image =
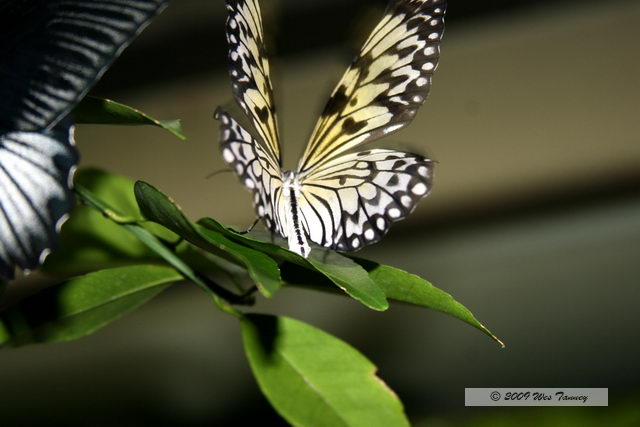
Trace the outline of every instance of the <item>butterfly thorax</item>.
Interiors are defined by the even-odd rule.
[[[310,248],[307,242],[305,232],[302,226],[300,209],[299,205],[301,185],[296,174],[291,171],[282,170],[282,175],[284,179],[282,186],[282,196],[284,199],[285,220],[283,226],[283,231],[288,240],[288,244],[290,249],[304,257],[308,256]]]

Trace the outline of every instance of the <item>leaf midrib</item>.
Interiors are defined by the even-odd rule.
[[[65,319],[69,317],[74,316],[98,309],[111,303],[119,299],[121,299],[161,285],[171,283],[175,281],[184,280],[184,276],[178,273],[182,277],[170,280],[160,281],[149,286],[143,288],[139,288],[135,290],[122,293],[116,296],[111,297],[103,302],[99,304],[89,307],[85,309],[69,313],[56,319],[56,320],[60,320]]]
[[[346,419],[331,405],[330,401],[325,398],[313,382],[305,376],[295,363],[292,362],[282,351],[283,350],[278,349],[277,352],[303,380],[313,390],[333,413],[341,420],[342,420],[345,426],[350,426]]]

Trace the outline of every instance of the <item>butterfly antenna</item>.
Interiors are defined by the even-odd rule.
[[[232,172],[232,170],[230,169],[222,169],[213,172],[208,175],[207,175],[205,179],[209,179],[214,176],[219,174],[228,172]]]

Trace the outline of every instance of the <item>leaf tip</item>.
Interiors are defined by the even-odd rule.
[[[174,119],[170,120],[159,120],[158,123],[161,127],[168,131],[181,140],[187,140],[187,136],[184,133],[181,119]]]
[[[502,349],[506,348],[506,344],[494,334],[487,328],[482,323],[478,322],[481,329],[486,334],[494,340],[501,348]]]
[[[390,306],[388,300],[386,300],[386,299],[382,301],[379,306],[375,306],[369,305],[369,307],[377,311],[383,312],[384,311],[388,310]]]

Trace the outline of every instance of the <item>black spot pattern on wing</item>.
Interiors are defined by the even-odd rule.
[[[383,18],[372,33],[334,91],[318,122],[298,167],[299,173],[304,173],[358,146],[398,130],[410,122],[427,97],[431,84],[432,75],[438,65],[439,45],[444,29],[445,0],[392,0]]]
[[[275,107],[268,59],[264,41],[261,12],[257,0],[226,0],[228,18],[226,24],[226,35],[229,48],[229,71],[232,81],[233,92],[236,100],[246,114],[251,120],[259,138],[265,145],[265,149],[270,152],[280,166],[280,156],[279,139]]]
[[[272,88],[264,43],[261,18],[257,0],[226,0],[228,12],[227,37],[229,44],[230,71],[235,97],[256,128],[257,141],[220,109],[216,117],[222,121],[221,149],[226,162],[232,166],[246,187],[253,191],[256,210],[269,228],[283,236],[289,236],[293,229],[287,221],[300,224],[308,239],[322,246],[343,251],[353,251],[381,240],[393,222],[404,219],[432,189],[433,162],[419,155],[380,149],[352,153],[356,147],[398,130],[410,122],[428,94],[432,75],[438,64],[439,44],[444,28],[445,0],[392,0],[383,18],[373,31],[334,91],[319,120],[295,172],[286,175],[285,184],[289,190],[284,196],[279,144]],[[299,184],[299,197],[294,200],[296,190]],[[302,245],[302,235],[298,235],[298,244]]]
[[[351,116],[342,123],[342,131],[347,135],[352,135],[356,134],[363,128],[367,125],[367,121],[356,121]]]
[[[252,192],[254,208],[258,217],[262,219],[267,228],[283,235],[275,208],[274,203],[281,191],[282,183],[281,172],[277,163],[263,147],[224,110],[218,108],[215,114],[215,118],[220,121],[220,148],[223,159],[234,171],[244,186]]]
[[[380,240],[387,232],[391,224],[408,216],[415,208],[419,200],[428,195],[432,187],[433,171],[433,162],[419,155],[381,149],[376,149],[363,152],[346,155],[325,164],[321,170],[317,170],[303,179],[301,193],[303,198],[299,203],[304,220],[305,228],[310,240],[322,246],[347,252],[356,250]]]

